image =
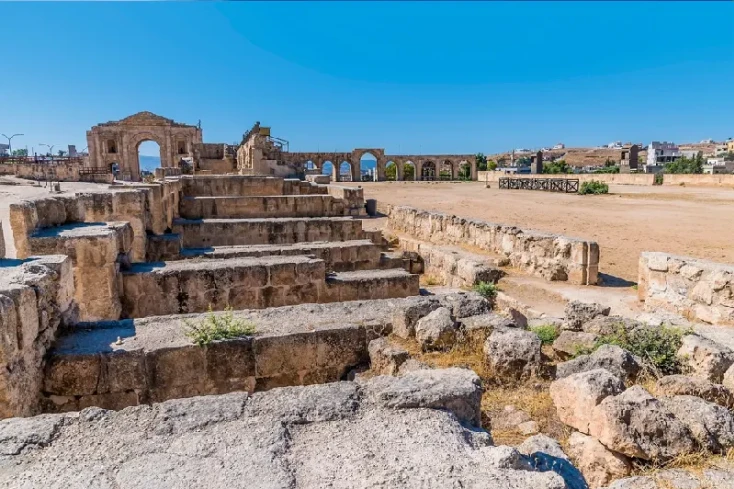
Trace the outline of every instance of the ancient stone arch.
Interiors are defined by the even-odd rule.
[[[88,167],[109,168],[113,162],[117,163],[124,178],[136,181],[141,180],[138,156],[138,146],[144,141],[153,141],[159,144],[161,167],[176,167],[184,158],[194,158],[194,144],[202,142],[202,132],[200,127],[178,123],[150,112],[140,112],[120,120],[99,124],[87,131],[87,139],[89,155]]]

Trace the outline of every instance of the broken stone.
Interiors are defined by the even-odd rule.
[[[573,358],[582,352],[592,350],[596,344],[598,336],[590,333],[564,330],[553,343],[553,349],[556,354],[563,359]]]
[[[585,323],[599,316],[608,316],[610,312],[610,308],[597,303],[586,303],[574,300],[568,303],[565,309],[565,318],[562,327],[565,330],[580,331]]]
[[[723,452],[734,445],[734,417],[726,408],[694,396],[683,395],[683,396],[664,397],[659,400],[675,417],[686,425],[699,445],[706,450],[713,452]]]
[[[618,377],[603,369],[596,369],[587,372],[577,373],[551,383],[549,392],[557,411],[560,420],[564,423],[583,433],[589,433],[593,408],[600,404],[605,398],[619,394],[624,390],[624,385]]]
[[[628,456],[648,460],[666,461],[694,450],[696,446],[690,431],[684,423],[679,420],[659,401],[640,386],[633,386],[620,394],[607,397],[592,410],[589,421],[589,434],[597,439],[609,449]]]
[[[734,403],[734,396],[730,390],[721,384],[714,384],[702,378],[683,375],[671,375],[660,378],[657,382],[654,390],[658,396],[697,396],[707,401],[715,403],[727,408],[730,408]]]
[[[507,378],[516,379],[526,378],[539,372],[541,368],[541,342],[537,335],[531,332],[515,328],[496,328],[484,344],[484,351],[485,357],[490,367],[498,376]]]
[[[400,367],[409,357],[408,352],[403,349],[391,344],[386,338],[382,337],[369,342],[368,351],[370,359],[371,370],[378,375],[397,375]]]
[[[448,349],[454,344],[457,328],[449,310],[445,307],[440,307],[419,320],[416,325],[415,332],[416,338],[423,351],[442,350]]]
[[[556,375],[557,378],[563,378],[576,373],[602,368],[617,376],[624,382],[632,381],[635,379],[641,368],[634,356],[626,350],[615,345],[602,345],[592,353],[588,355],[581,355],[571,360],[557,364]]]
[[[575,431],[568,439],[568,446],[569,454],[585,478],[591,488],[596,488],[603,486],[616,479],[628,476],[631,470],[631,466],[628,459],[623,455],[609,450],[597,440],[590,436]]]
[[[531,420],[517,425],[517,429],[521,434],[526,435],[533,435],[539,433],[539,428],[537,422]]]
[[[714,383],[721,383],[725,372],[734,364],[734,351],[709,339],[696,335],[688,335],[683,337],[681,346],[677,353],[682,363],[688,366],[695,375],[705,378]]]

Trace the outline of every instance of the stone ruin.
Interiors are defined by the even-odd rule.
[[[734,393],[734,351],[696,333],[685,336],[679,354],[688,361],[691,375],[668,375],[657,381],[655,396],[634,383],[641,370],[640,359],[618,347],[606,346],[584,356],[573,353],[581,343],[592,346],[602,333],[620,325],[632,331],[650,326],[616,315],[598,304],[570,303],[551,349],[542,349],[540,337],[528,328],[554,319],[531,317],[530,309],[501,292],[490,299],[466,290],[483,283],[497,283],[508,269],[575,287],[597,284],[599,252],[597,243],[405,207],[381,206],[387,232],[366,230],[363,189],[271,177],[163,175],[157,182],[21,201],[10,205],[10,222],[18,257],[1,261],[0,273],[0,419],[0,460],[0,484],[4,487],[144,487],[154,481],[161,487],[232,487],[246,483],[256,487],[479,487],[552,489],[653,487],[654,478],[629,478],[633,460],[670,459],[703,448],[718,451],[734,446]],[[639,298],[694,317],[728,320],[733,273],[714,264],[659,254],[642,255]],[[559,420],[571,434],[564,447],[539,431],[522,406],[489,420],[482,409],[483,381],[468,368],[433,369],[404,348],[408,343],[425,353],[440,354],[457,346],[479,351],[488,370],[511,385],[531,380],[547,387]],[[198,345],[189,334],[193,326],[213,316],[253,325],[254,332]],[[515,448],[495,445],[488,429],[507,426],[532,436]],[[420,275],[434,277],[444,289],[422,290]],[[615,415],[622,408],[632,412],[630,427]],[[719,471],[709,473],[707,481],[726,480]],[[685,413],[703,412],[701,421]],[[547,354],[561,359],[551,366]]]

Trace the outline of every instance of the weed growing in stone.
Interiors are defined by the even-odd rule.
[[[537,325],[529,329],[536,334],[544,345],[551,344],[558,338],[559,334],[558,327],[553,324],[549,324],[545,325]]]
[[[492,283],[486,282],[480,282],[473,286],[473,290],[483,297],[488,300],[492,300],[497,296],[498,289],[497,285]]]
[[[628,331],[621,324],[613,334],[603,336],[597,340],[594,350],[604,344],[616,345],[629,351],[633,354],[641,358],[648,370],[657,377],[678,373],[682,371],[681,359],[676,355],[681,346],[682,338],[693,331],[689,329],[663,325],[659,327],[643,327]],[[579,354],[590,353],[579,350]]]
[[[198,322],[183,320],[187,328],[186,336],[199,346],[204,346],[216,341],[237,338],[251,335],[255,333],[256,328],[254,324],[242,319],[234,318],[232,307],[227,307],[222,314],[215,314],[210,304],[207,317]]]
[[[594,180],[590,180],[592,181],[583,182],[579,190],[579,194],[583,195],[590,194],[608,194],[609,190],[608,184],[600,181]]]

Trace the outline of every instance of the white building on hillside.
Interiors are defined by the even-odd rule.
[[[648,145],[647,152],[647,166],[654,167],[663,165],[675,161],[681,157],[681,153],[677,145],[671,142],[662,141],[664,142],[653,141]]]
[[[558,144],[554,145],[552,149],[554,150],[565,149],[565,144],[563,143],[556,143]]]

